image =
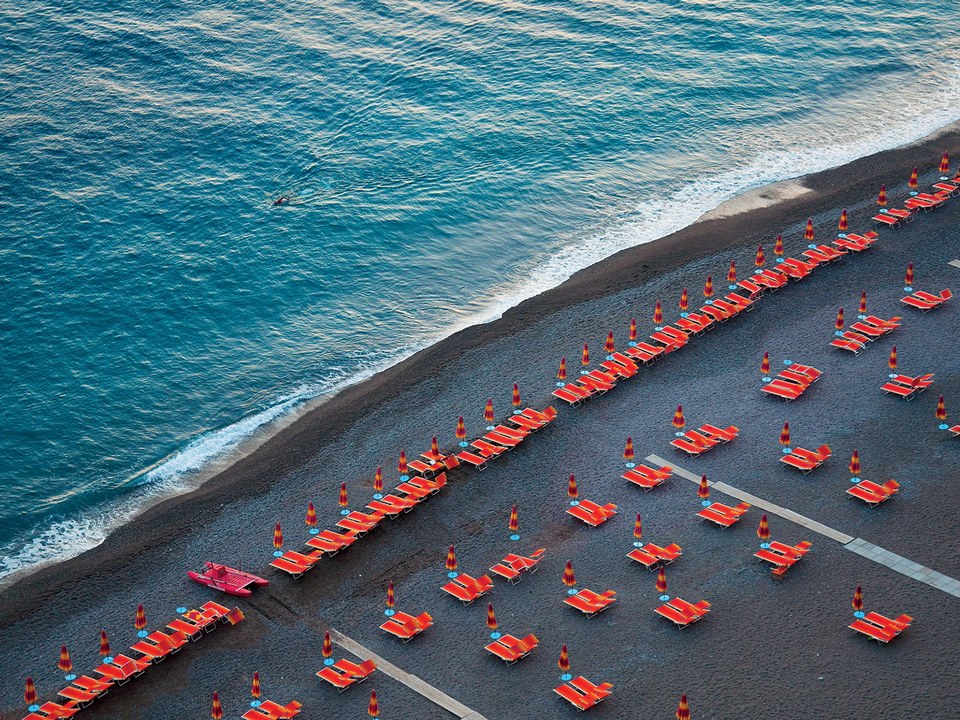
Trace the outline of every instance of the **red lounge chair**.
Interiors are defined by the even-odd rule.
[[[960,425],[956,425],[952,427],[947,430],[952,433],[955,437],[960,437]]]
[[[650,338],[662,344],[664,353],[669,353],[681,348],[686,344],[687,340],[678,341],[678,340],[662,331],[658,331],[650,335]]]
[[[665,350],[661,347],[655,346],[644,341],[640,341],[634,346],[632,346],[624,352],[632,358],[640,359],[648,364],[663,356]]]
[[[342,659],[331,666],[322,668],[316,675],[337,687],[340,692],[355,683],[362,682],[377,668],[372,659],[368,659],[359,664],[354,663],[346,659]]]
[[[293,551],[286,551],[283,556],[274,559],[269,563],[273,567],[289,574],[294,578],[298,578],[307,571],[311,569],[316,562],[324,555],[320,550],[314,550],[310,555],[306,555]]]
[[[764,292],[764,287],[751,281],[752,277],[751,275],[751,279],[740,280],[737,285],[747,291],[751,297],[755,296],[759,296]]]
[[[332,556],[341,550],[350,546],[356,541],[357,537],[353,532],[338,533],[324,528],[321,532],[307,540],[306,545]]]
[[[636,364],[631,361],[629,366],[621,364],[613,360],[606,360],[601,362],[601,366],[605,368],[615,376],[620,378],[627,379],[633,377],[638,371]]]
[[[545,552],[545,548],[540,548],[535,551],[528,557],[511,553],[505,556],[502,562],[519,572],[528,572],[532,573],[536,572],[539,563],[542,557]]]
[[[359,537],[375,528],[383,518],[382,513],[375,512],[368,514],[362,513],[358,511],[353,511],[336,523],[337,526],[354,533]]]
[[[770,549],[781,554],[791,556],[798,559],[804,556],[812,548],[812,543],[805,541],[798,542],[794,547],[778,541],[770,541]]]
[[[96,695],[105,695],[113,684],[112,680],[108,679],[96,679],[85,675],[81,675],[73,680],[73,684],[81,689]]]
[[[468,451],[461,451],[457,456],[460,460],[473,466],[478,470],[482,471],[486,466],[486,459]]]
[[[621,476],[625,479],[643,488],[648,491],[661,484],[672,474],[672,468],[665,467],[658,470],[641,464],[628,470]]]
[[[671,445],[687,453],[692,457],[697,457],[709,448],[692,442],[684,437],[674,439],[670,443]]]
[[[411,470],[426,477],[432,477],[445,469],[443,462],[437,461],[431,462],[429,464],[419,460],[410,460],[408,464]]]
[[[748,297],[744,297],[736,292],[732,292],[725,295],[725,299],[742,310],[747,310],[751,309],[758,296],[751,293]]]
[[[529,432],[534,432],[544,426],[543,424],[521,415],[513,415],[508,417],[505,422],[509,422],[524,431]]]
[[[615,351],[615,352],[611,354],[613,361],[620,364],[629,369],[631,366],[638,371],[639,367],[636,363],[636,359],[630,357],[620,352]],[[628,349],[634,349],[633,347]]]
[[[405,643],[433,625],[432,618],[426,611],[417,616],[414,616],[404,613],[398,611],[379,627],[381,629],[399,638]]]
[[[877,625],[899,633],[906,629],[912,624],[913,618],[906,614],[902,614],[893,620],[875,612],[869,612],[863,617],[866,621],[871,622]]]
[[[881,485],[865,480],[864,480],[845,491],[850,495],[862,500],[872,507],[876,506],[888,499],[899,490],[899,484],[895,480],[891,480]]]
[[[616,592],[612,590],[599,594],[587,589],[583,589],[576,594],[569,596],[564,599],[564,603],[586,614],[588,618],[592,617],[606,609],[616,601],[615,598]]]
[[[677,543],[672,543],[665,547],[660,547],[652,543],[648,543],[644,549],[657,557],[665,565],[670,564],[682,555],[682,549]]]
[[[331,667],[323,667],[316,675],[326,681],[333,685],[341,692],[356,682],[356,679],[347,673],[339,672]]]
[[[646,550],[646,548],[635,548],[628,553],[627,552],[627,557],[634,561],[639,563],[651,571],[659,567],[662,561],[656,556]]]
[[[852,623],[848,627],[873,639],[886,644],[898,634],[896,631],[878,626],[868,622],[863,619],[857,619]]]
[[[269,700],[262,700],[258,706],[249,710],[242,715],[243,720],[287,720],[296,716],[300,711],[302,704],[296,701],[292,701],[285,706],[282,706]]]
[[[418,503],[410,498],[402,498],[393,494],[389,494],[378,500],[373,500],[368,503],[366,507],[387,517],[394,518],[403,513],[410,512]]]
[[[558,695],[572,704],[580,711],[588,710],[600,702],[605,698],[590,694],[586,694],[580,691],[568,684],[563,684],[553,689]]]
[[[850,351],[855,355],[858,355],[865,348],[866,344],[861,342],[844,338],[834,338],[830,343],[833,347]]]
[[[509,450],[517,446],[523,441],[521,437],[520,439],[494,431],[490,431],[483,436],[484,439],[495,444],[500,445]]]
[[[857,321],[850,325],[851,330],[857,332],[875,340],[891,331],[888,329],[882,329],[864,322]]]
[[[520,577],[520,572],[513,568],[502,563],[498,563],[489,568],[490,572],[504,579],[509,583],[512,584],[519,581]]]
[[[489,459],[494,458],[507,451],[508,447],[493,444],[483,439],[477,439],[470,443],[478,452],[483,457],[489,460]]]
[[[165,659],[172,651],[172,647],[168,646],[165,647],[156,645],[145,640],[140,640],[129,648],[141,654],[143,660],[153,663],[158,663]]]
[[[711,521],[726,528],[731,526],[737,522],[738,518],[730,516],[715,510],[710,507],[705,507],[697,513],[698,516]]]
[[[525,408],[521,413],[523,416],[540,421],[544,424],[551,422],[557,417],[557,410],[551,406],[547,406],[544,410],[540,411],[530,408]]]
[[[678,598],[675,598],[655,609],[655,612],[673,622],[681,629],[703,618],[709,611],[709,603],[706,601],[701,601],[695,605],[683,601]],[[695,608],[694,612],[689,611],[688,608]],[[678,601],[683,604],[678,606]]]
[[[510,666],[527,655],[538,646],[539,642],[535,635],[529,633],[525,638],[520,639],[508,634],[504,634],[500,638],[485,646],[488,651],[504,660]]]
[[[74,707],[78,709],[82,709],[91,704],[99,697],[99,693],[92,693],[73,686],[68,686],[57,693]]]
[[[482,575],[477,580],[462,572],[454,579],[442,586],[443,590],[457,598],[466,605],[470,604],[491,589],[493,585],[492,580],[486,575]]]
[[[720,428],[707,423],[699,427],[699,431],[712,439],[716,439],[722,442],[728,442],[738,437],[739,431],[738,427],[731,425],[726,428]]]
[[[806,450],[798,447],[793,449],[791,454],[782,456],[781,461],[800,469],[806,473],[819,466],[827,459],[831,456],[832,452],[828,445],[823,444],[815,452]]]
[[[719,307],[714,304],[701,307],[700,312],[706,315],[715,323],[722,323],[729,319],[733,314]]]
[[[587,390],[576,385],[569,383],[563,387],[555,389],[552,393],[552,395],[568,403],[573,406],[577,406],[585,400],[592,396],[596,392]]]
[[[699,335],[709,328],[714,322],[709,318],[704,318],[706,322],[695,320],[693,312],[686,318],[681,318],[676,321],[676,324],[685,331],[695,335]]]
[[[703,434],[695,430],[689,430],[682,435],[688,440],[696,445],[700,446],[705,451],[714,447],[724,442],[718,438],[711,437]]]
[[[960,193],[960,185],[950,182],[944,181],[942,182],[934,183],[933,187],[951,196],[953,196]]]
[[[47,719],[62,718],[68,718],[73,716],[79,711],[79,707],[74,706],[74,701],[69,701],[65,704],[61,704],[49,701],[40,706],[39,713],[43,714],[30,713],[34,717]]]
[[[796,383],[776,378],[770,382],[765,384],[761,387],[761,391],[771,395],[775,395],[789,401],[795,400],[803,394],[807,387]]]
[[[522,428],[521,429],[509,427],[503,424],[496,426],[494,431],[499,434],[519,440],[522,440],[529,436],[531,430]]]
[[[576,505],[571,506],[567,509],[567,513],[579,519],[592,527],[596,527],[613,517],[616,513],[617,506],[611,502],[601,506],[589,500],[582,500]]]

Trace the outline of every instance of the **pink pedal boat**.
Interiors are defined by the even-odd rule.
[[[252,591],[248,586],[265,586],[269,584],[267,580],[246,572],[206,560],[204,564],[204,571],[200,573],[188,571],[188,577],[198,583],[231,595],[246,597],[251,595]]]

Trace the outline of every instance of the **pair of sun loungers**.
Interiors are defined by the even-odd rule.
[[[700,620],[710,612],[711,605],[707,600],[702,600],[694,604],[677,597],[675,597],[654,610],[656,613],[672,621],[681,629]]]
[[[844,237],[839,237],[833,241],[833,245],[840,250],[850,252],[862,252],[868,249],[878,240],[879,236],[874,232],[870,231],[862,235],[853,233],[849,233]]]
[[[905,613],[894,619],[888,618],[878,613],[871,612],[866,614],[863,618],[859,618],[849,625],[850,628],[881,643],[888,643],[912,624],[913,618]]]
[[[923,291],[917,291],[912,294],[902,298],[900,302],[925,312],[938,307],[952,298],[952,292],[949,288],[945,288],[937,294],[928,293]]]
[[[847,253],[847,251],[821,244],[813,248],[810,248],[801,254],[811,262],[819,265],[831,263],[842,259]]]
[[[509,634],[504,634],[493,642],[485,646],[485,649],[505,661],[507,665],[511,665],[530,654],[539,644],[538,638],[534,634],[529,634],[523,638],[517,638]]]
[[[596,685],[581,675],[553,689],[558,695],[572,704],[580,711],[584,711],[600,703],[612,694],[612,683],[606,682]]]
[[[862,500],[872,507],[879,505],[887,500],[899,491],[900,485],[896,481],[892,479],[882,484],[878,484],[868,480],[862,480],[858,483],[847,490],[847,494]]]
[[[874,316],[868,316],[851,324],[850,329],[830,342],[833,347],[847,350],[857,355],[870,343],[898,328],[902,318],[896,316],[889,319],[884,319]]]
[[[612,590],[608,590],[602,593],[597,593],[588,589],[582,589],[576,594],[567,596],[564,600],[564,603],[582,612],[588,617],[592,617],[606,609],[616,602],[615,596],[617,591]]]
[[[685,432],[683,436],[671,441],[672,446],[687,453],[691,456],[695,457],[719,445],[735,439],[739,433],[739,428],[731,425],[726,428],[720,428],[706,423],[698,429]]]
[[[881,386],[882,391],[899,396],[909,401],[917,394],[921,392],[933,384],[933,373],[923,375],[914,377],[900,374],[895,375],[891,380]]]
[[[648,491],[664,483],[672,474],[672,469],[668,466],[664,466],[658,469],[640,464],[627,470],[622,477],[632,483]]]
[[[775,541],[769,542],[769,548],[762,548],[753,555],[772,564],[771,572],[774,578],[782,578],[790,568],[806,555],[813,544],[807,541],[802,541],[793,546]]]
[[[381,625],[380,629],[399,638],[405,643],[433,625],[432,617],[425,611],[416,616],[398,611]]]
[[[464,605],[469,605],[477,599],[488,592],[493,586],[493,581],[488,575],[482,575],[476,579],[465,573],[460,573],[457,577],[442,586],[442,590],[462,601]]]
[[[652,543],[649,543],[641,548],[635,548],[628,553],[627,557],[636,562],[641,564],[651,571],[660,567],[670,564],[682,555],[682,549],[677,543],[671,543],[665,547],[661,547]]]
[[[763,384],[761,390],[767,394],[779,397],[789,402],[799,397],[815,382],[822,376],[822,372],[811,366],[794,363],[789,367],[781,372],[769,382]]]
[[[784,463],[800,470],[805,474],[820,466],[832,455],[832,451],[828,445],[822,444],[815,452],[798,447],[792,449],[790,453],[780,457],[780,461]]]
[[[537,570],[539,562],[545,552],[545,548],[540,548],[533,553],[530,557],[523,556],[511,553],[505,556],[501,561],[490,568],[491,572],[505,579],[511,584],[517,582],[522,578],[522,574],[526,572],[533,573]]]
[[[933,194],[929,193],[918,193],[905,200],[904,204],[906,208],[913,210],[921,210],[928,212],[943,205],[946,200],[950,198],[950,194],[946,192],[938,192]]]
[[[578,505],[572,505],[567,509],[567,513],[580,520],[592,527],[597,527],[616,515],[617,507],[614,503],[608,503],[602,506],[589,500],[584,499],[579,501]]]
[[[331,684],[341,692],[352,685],[362,682],[376,670],[376,664],[372,659],[368,659],[358,664],[346,659],[341,659],[334,664],[323,668],[315,674],[320,678]]]
[[[287,720],[292,718],[299,714],[303,705],[295,700],[290,702],[285,706],[267,699],[263,699],[258,706],[249,710],[241,716],[245,720]]]
[[[471,443],[473,450],[460,451],[456,456],[459,461],[470,465],[481,471],[485,469],[487,461],[498,456],[514,446],[528,434],[540,429],[554,420],[558,414],[555,408],[549,406],[542,411],[527,408],[508,417],[505,422],[483,437]],[[494,437],[488,437],[494,432]]]
[[[747,502],[742,502],[733,508],[718,502],[714,502],[709,506],[703,508],[696,514],[700,517],[708,520],[726,528],[736,524],[751,506]]]

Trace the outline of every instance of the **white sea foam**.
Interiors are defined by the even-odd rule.
[[[159,500],[194,488],[199,481],[255,447],[294,418],[301,409],[409,357],[418,350],[472,324],[492,321],[520,302],[559,285],[576,272],[629,247],[650,242],[692,224],[705,213],[740,194],[772,183],[839,166],[866,155],[915,142],[960,119],[960,69],[953,65],[925,84],[910,80],[913,93],[887,91],[882,112],[856,113],[855,129],[846,122],[847,138],[836,123],[805,124],[806,136],[785,127],[783,137],[804,138],[778,149],[759,152],[750,163],[712,176],[699,178],[660,200],[646,201],[628,220],[568,243],[548,258],[533,259],[524,282],[489,292],[490,303],[444,327],[442,332],[399,350],[390,358],[318,384],[301,387],[262,410],[228,426],[199,435],[175,453],[131,478],[130,484],[141,490],[105,508],[100,508],[55,522],[34,533],[30,541],[8,556],[0,556],[0,579],[17,577],[18,573],[72,557],[101,543],[111,531]]]

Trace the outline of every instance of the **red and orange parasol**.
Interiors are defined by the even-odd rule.
[[[456,557],[455,548],[453,544],[451,544],[448,549],[448,551],[445,562],[445,568],[450,572],[455,572],[458,566]]]
[[[509,529],[512,533],[516,533],[519,527],[517,506],[513,505],[511,509],[509,520]]]
[[[58,664],[58,669],[65,674],[69,674],[72,672],[73,664],[67,646],[61,646]]]
[[[912,262],[908,264],[905,274],[904,282],[907,287],[913,286],[914,280],[914,266]]]
[[[835,322],[835,327],[837,331],[841,331],[844,326],[844,311],[842,307],[838,309],[837,316]]]
[[[567,378],[566,359],[567,357],[563,356],[560,362],[557,374],[558,385],[564,385]]]
[[[261,696],[261,683],[260,679],[259,672],[255,671],[253,675],[252,683],[251,688],[251,694],[254,700],[258,700]]]
[[[862,594],[862,589],[860,585],[856,586],[852,601],[852,607],[856,613],[862,612],[863,603]]]
[[[636,541],[640,541],[643,533],[641,515],[638,513],[636,516],[633,532],[633,535]]]
[[[887,194],[885,184],[880,187],[877,200],[877,205],[885,208],[888,202],[887,198]]]
[[[665,596],[668,588],[665,570],[662,565],[659,569],[655,585],[655,589],[661,594],[661,598]]]
[[[712,276],[709,274],[705,282],[703,293],[706,298],[712,297],[714,293]]]
[[[308,506],[305,518],[305,524],[311,529],[317,526],[318,519],[314,505],[311,500],[308,504]]]
[[[770,530],[767,516],[764,512],[761,516],[760,522],[757,531],[757,535],[762,543],[766,543],[770,537]]]
[[[779,443],[783,446],[787,447],[791,445],[789,422],[785,422],[781,431],[780,436]]]
[[[386,606],[389,612],[394,608],[395,602],[395,595],[394,584],[391,579],[388,584],[386,599]]]
[[[851,474],[854,478],[858,478],[861,470],[860,459],[858,450],[855,449],[852,454],[850,462],[848,467]]]
[[[678,405],[672,420],[672,426],[680,430],[684,427],[686,423],[682,407],[682,405]]]
[[[844,208],[841,213],[839,221],[838,226],[839,231],[843,233],[847,232],[848,228],[848,217],[847,210]]]
[[[212,720],[222,720],[223,716],[223,711],[219,697],[217,692],[213,692],[211,715]]]
[[[25,703],[29,706],[35,706],[37,699],[37,694],[35,684],[32,677],[28,677],[25,682],[24,697]]]
[[[614,334],[612,330],[609,331],[606,339],[604,348],[605,352],[609,355],[615,352]]]
[[[498,628],[498,624],[492,603],[488,604],[486,619],[486,624],[488,628],[491,632],[496,632]]]
[[[896,345],[893,345],[888,360],[888,367],[892,370],[896,370],[898,365],[897,358],[897,352]]]
[[[948,429],[948,425],[946,424],[947,414],[944,397],[941,395],[938,400],[935,413],[936,418],[940,423],[939,429],[945,430]]]
[[[635,342],[637,337],[637,322],[635,317],[630,319],[629,340],[631,342]]]
[[[784,253],[782,234],[778,233],[775,243],[774,250],[774,254],[778,257],[782,256]]]
[[[567,493],[568,497],[575,501],[578,497],[578,488],[575,476],[574,474],[570,474],[568,482]]]
[[[373,488],[375,494],[381,494],[383,489],[383,476],[382,467],[378,467],[375,473]]]
[[[109,642],[107,634],[105,630],[101,630],[99,641],[99,655],[102,657],[109,657],[111,654]]]
[[[278,521],[275,526],[273,534],[273,545],[275,549],[275,556],[282,556],[283,538],[281,525]]]
[[[572,589],[576,584],[576,580],[572,564],[568,559],[562,576],[562,580],[565,586]]]
[[[804,235],[804,239],[808,242],[812,242],[814,239],[814,228],[812,218],[808,218],[806,226]]]
[[[143,632],[147,625],[147,620],[145,610],[143,604],[138,604],[135,619],[135,627],[138,631]]]
[[[629,465],[633,463],[635,457],[634,446],[632,438],[628,436],[624,449],[623,456],[627,464]]]
[[[379,716],[379,710],[377,697],[376,690],[372,688],[368,707],[368,716],[375,718]]]
[[[333,649],[329,631],[325,631],[324,636],[322,647],[322,655],[325,659],[329,659],[332,657]]]
[[[657,299],[655,306],[653,317],[654,324],[658,326],[662,324],[663,316],[661,302]]]
[[[514,383],[512,393],[512,404],[514,408],[519,409],[521,402],[521,397],[518,385],[517,383]]]
[[[586,368],[590,363],[589,348],[587,343],[584,343],[581,356],[581,365]]]
[[[689,706],[686,694],[682,694],[675,714],[676,720],[690,720],[690,715]]]
[[[944,152],[941,159],[938,169],[941,175],[948,175],[950,166],[949,160],[949,156],[948,152]]]
[[[569,657],[567,645],[563,643],[557,664],[562,673],[565,675],[569,674],[570,666]]]
[[[434,459],[442,458],[439,448],[437,436],[432,436],[430,454]]]
[[[688,298],[688,291],[686,287],[682,289],[682,290],[679,302],[679,309],[684,312],[687,311],[689,305]]]
[[[737,278],[735,261],[731,260],[727,275],[727,281],[732,284],[737,283]]]
[[[911,190],[915,190],[918,186],[918,171],[917,167],[914,167],[911,173],[910,177],[908,181],[908,186]]]
[[[463,416],[459,416],[456,425],[455,436],[458,441],[463,442],[465,441],[467,435]],[[561,369],[564,375],[565,380],[565,357],[561,363]]]
[[[759,268],[765,264],[765,259],[763,250],[762,245],[758,245],[758,247],[755,258],[755,266]]]
[[[405,450],[401,450],[399,455],[398,466],[398,471],[401,476],[406,476],[408,473],[408,465],[407,458]]]
[[[492,397],[487,402],[485,407],[484,414],[484,419],[488,424],[492,424],[495,419]]]
[[[708,480],[706,475],[702,475],[698,488],[697,494],[700,499],[705,501],[709,499],[710,493]]]
[[[867,311],[867,307],[866,292],[862,290],[861,297],[859,303],[859,315],[865,315]]]
[[[345,481],[344,483],[343,481],[340,486],[338,498],[338,504],[340,508],[344,509],[348,507],[348,495]]]
[[[765,375],[769,375],[770,371],[770,361],[768,352],[764,352],[761,362],[760,369],[761,374]]]

